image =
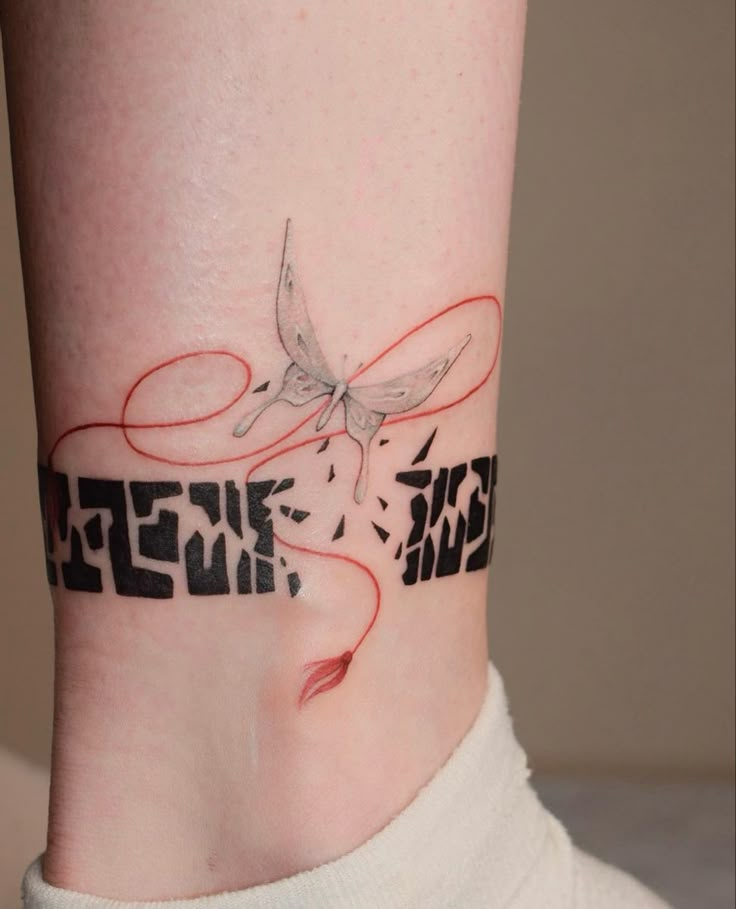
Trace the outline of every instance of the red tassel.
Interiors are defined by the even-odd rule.
[[[299,701],[299,707],[301,708],[312,699],[336,687],[342,682],[346,675],[353,658],[353,652],[346,651],[338,657],[315,661],[306,665],[305,670],[309,673],[302,689]]]

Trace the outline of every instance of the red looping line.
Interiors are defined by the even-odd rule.
[[[248,469],[245,479],[246,484],[258,469],[286,454],[317,442],[346,434],[345,428],[317,434],[281,448],[276,447],[291,437],[320,413],[327,404],[322,404],[288,430],[273,440],[237,456],[197,461],[188,461],[168,458],[143,449],[130,438],[129,431],[173,428],[205,423],[230,410],[246,393],[251,384],[252,370],[247,360],[229,351],[218,349],[188,352],[163,361],[145,372],[132,385],[125,396],[119,422],[102,421],[80,424],[64,431],[54,442],[48,457],[49,469],[53,471],[52,460],[61,443],[74,434],[94,429],[119,429],[131,449],[145,458],[174,466],[204,467],[244,461],[266,452],[271,452]],[[222,356],[230,358],[242,366],[245,372],[245,379],[238,393],[224,405],[203,415],[187,419],[140,423],[129,423],[126,418],[131,400],[138,388],[152,375],[183,361],[204,356]],[[385,420],[383,425],[388,426],[426,417],[445,411],[467,400],[487,383],[497,366],[501,346],[502,308],[496,296],[481,295],[464,299],[448,306],[414,326],[356,371],[348,381],[352,383],[407,340],[434,322],[463,307],[480,303],[489,305],[495,310],[499,323],[496,346],[489,367],[481,379],[461,396],[446,404],[416,412],[411,412]],[[354,655],[361,646],[377,621],[381,606],[381,588],[375,573],[365,563],[345,554],[321,550],[292,543],[275,533],[275,537],[281,545],[293,551],[312,556],[339,561],[357,568],[367,576],[372,585],[374,593],[374,604],[371,617],[357,641],[346,654]]]

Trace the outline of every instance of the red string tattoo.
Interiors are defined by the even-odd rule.
[[[132,431],[163,430],[206,423],[228,411],[243,398],[250,386],[253,372],[247,360],[227,350],[217,349],[187,352],[163,361],[145,372],[132,384],[125,396],[118,421],[88,422],[71,427],[58,436],[48,455],[48,478],[46,498],[46,516],[48,531],[51,535],[59,517],[58,495],[54,474],[54,458],[63,442],[78,433],[95,430],[113,430],[121,432],[126,444],[140,456],[153,461],[179,467],[201,467],[248,461],[263,456],[248,467],[245,477],[246,484],[251,480],[256,471],[280,457],[320,441],[344,435],[345,427],[311,435],[303,440],[284,444],[322,412],[330,404],[322,404],[277,437],[255,448],[230,457],[199,460],[183,460],[165,456],[144,448],[130,437]],[[152,376],[186,360],[203,357],[226,358],[237,363],[243,369],[243,380],[237,392],[225,403],[210,412],[190,418],[167,421],[132,422],[127,419],[131,399],[142,384]],[[373,602],[369,620],[352,646],[338,656],[307,663],[304,668],[305,678],[297,701],[300,708],[316,697],[340,685],[359,650],[375,625],[381,609],[381,588],[376,575],[368,565],[349,555],[303,546],[288,540],[274,532],[274,537],[283,547],[305,555],[338,561],[353,567],[365,575],[373,591]],[[498,321],[496,343],[487,369],[478,381],[457,398],[441,405],[388,417],[382,425],[390,426],[435,415],[463,403],[486,385],[496,368],[500,352],[502,312],[498,299],[491,295],[481,295],[462,300],[448,306],[414,326],[366,363],[350,378],[350,382],[362,376],[407,340],[451,313],[470,306],[489,306]]]

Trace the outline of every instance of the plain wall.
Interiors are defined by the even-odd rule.
[[[506,676],[519,732],[537,766],[642,773],[725,773],[733,766],[734,498],[733,42],[734,14],[732,0],[541,0],[531,5],[520,139],[503,370],[497,545],[491,580],[490,631],[492,652]],[[0,743],[38,762],[46,762],[50,737],[52,664],[51,613],[44,577],[35,485],[35,429],[5,118],[0,139],[0,290],[3,319],[0,335],[0,492],[2,504],[0,531]]]

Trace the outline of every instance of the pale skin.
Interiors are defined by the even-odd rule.
[[[315,4],[224,0],[214,3],[25,0],[2,5],[2,22],[20,231],[33,358],[41,464],[70,426],[120,420],[121,405],[133,382],[156,365],[190,351],[228,350],[254,370],[248,398],[210,422],[179,430],[130,431],[137,448],[189,464],[247,453],[250,436],[272,437],[310,413],[279,402],[242,438],[233,432],[262,381],[276,391],[288,364],[273,313],[285,223],[291,218],[299,270],[314,328],[332,372],[341,382],[411,328],[457,300],[491,295],[503,303],[524,16],[521,0]],[[367,576],[346,563],[290,551],[286,560],[302,579],[298,597],[281,588],[262,596],[191,596],[182,591],[182,564],[168,566],[177,593],[163,601],[118,595],[106,573],[100,594],[53,587],[57,661],[51,803],[44,876],[55,885],[120,899],[165,899],[244,888],[314,867],[362,844],[404,807],[448,757],[476,717],[486,686],[486,571],[464,572],[407,586],[393,553],[412,527],[407,500],[394,480],[437,427],[427,466],[436,469],[496,453],[497,364],[487,381],[467,400],[435,416],[381,428],[391,444],[373,442],[365,502],[356,504],[353,491],[360,461],[354,441],[343,435],[332,439],[327,453],[292,451],[253,473],[256,479],[295,477],[291,504],[311,512],[305,524],[274,524],[277,535],[325,549],[342,514],[347,528],[340,550],[370,565],[382,589],[381,614],[339,686],[298,707],[304,665],[353,646],[373,608]],[[211,466],[170,466],[129,447],[118,427],[76,432],[55,449],[53,468],[68,475],[140,481],[241,482],[258,458]],[[421,366],[473,335],[427,403],[456,400],[481,375],[501,339],[494,308],[470,307],[417,335],[400,359],[372,368],[376,383]],[[186,361],[180,372],[161,372],[130,402],[129,423],[173,422],[217,409],[243,378],[235,361],[219,356]],[[185,502],[178,509],[182,532],[202,513]],[[383,521],[393,534],[389,545],[378,540],[371,521]],[[346,420],[337,406],[326,428],[339,430]],[[337,475],[327,488],[324,477],[331,463]]]

